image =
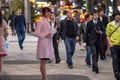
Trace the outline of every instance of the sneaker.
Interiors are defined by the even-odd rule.
[[[56,63],[57,64],[61,62],[61,60],[57,60]]]
[[[47,63],[52,63],[52,60],[48,60]]]
[[[71,65],[67,67],[70,69],[73,69],[73,66]]]

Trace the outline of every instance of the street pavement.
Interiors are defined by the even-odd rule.
[[[41,80],[41,75],[39,69],[39,65],[40,61],[36,59],[36,52],[37,42],[37,38],[29,34],[27,34],[24,44],[24,49],[20,51],[17,40],[17,36],[13,36],[9,35],[8,39],[9,41],[8,56],[3,59],[4,64],[3,67],[2,76],[1,80]],[[69,69],[67,66],[66,61],[66,54],[65,47],[63,42],[60,42],[59,46],[59,50],[61,59],[61,63],[57,64],[55,64],[54,54],[53,57],[53,62],[46,65],[48,77],[48,80],[115,80],[113,73],[112,66],[112,61],[110,57],[107,57],[107,61],[105,62],[103,62],[99,60],[99,68],[100,72],[101,73],[97,74],[91,71],[91,67],[90,69],[87,65],[86,67],[85,58],[86,52],[85,50],[81,50],[81,46],[77,43],[76,48],[75,55],[74,53],[73,59],[74,67],[73,69]]]

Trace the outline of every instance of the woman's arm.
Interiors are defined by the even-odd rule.
[[[38,22],[35,29],[34,35],[37,37],[42,39],[45,38],[45,35],[40,33],[42,27],[42,23],[40,22]]]

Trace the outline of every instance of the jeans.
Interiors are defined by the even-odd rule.
[[[67,52],[66,57],[67,55],[67,62],[68,66],[72,66],[73,65],[72,58],[72,57],[74,54],[76,42],[76,40],[77,39],[73,38],[66,37],[65,40],[66,54]]]
[[[116,72],[120,73],[120,46],[114,46],[110,48],[111,53],[112,57],[112,62],[114,73]]]
[[[86,62],[87,64],[91,64],[91,51],[90,46],[86,46]]]
[[[17,33],[19,45],[20,49],[23,49],[23,43],[25,39],[25,31],[19,31],[15,32]]]

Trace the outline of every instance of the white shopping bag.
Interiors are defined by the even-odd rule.
[[[8,49],[9,47],[9,41],[7,39],[5,42],[5,48]]]

